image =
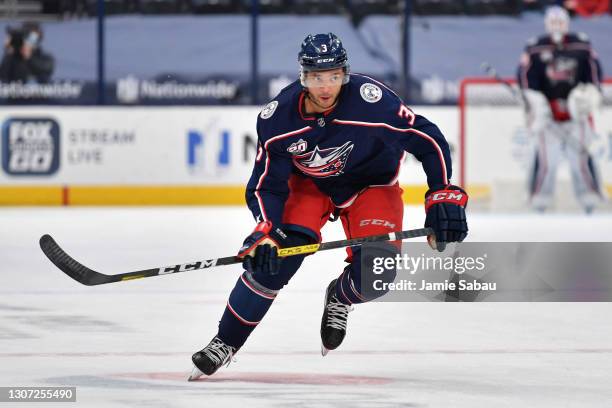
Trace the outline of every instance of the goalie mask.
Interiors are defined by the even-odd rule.
[[[547,9],[545,15],[544,19],[546,31],[555,43],[560,43],[569,30],[569,20],[570,20],[568,12],[563,8],[559,6],[552,6]]]

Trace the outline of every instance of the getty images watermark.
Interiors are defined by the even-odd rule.
[[[433,250],[425,243],[404,243],[399,252],[390,250],[389,244],[370,244],[362,246],[360,282],[354,282],[360,295],[370,300],[389,301],[612,301],[612,273],[609,267],[612,263],[612,243],[599,243],[468,243],[452,244],[442,253]]]
[[[419,271],[444,271],[460,275],[468,272],[484,270],[487,254],[477,257],[461,257],[426,255],[422,253],[418,256],[412,256],[405,253],[392,256],[381,256],[373,257],[372,271],[373,275],[382,275],[387,271],[393,270],[406,272],[413,277]],[[417,290],[425,291],[456,290],[496,290],[496,282],[481,282],[475,279],[460,279],[456,282],[449,282],[447,278],[442,282],[432,282],[423,278],[419,280],[409,279],[389,282],[382,279],[375,279],[372,283],[374,289],[378,291],[397,290],[406,290],[410,291]]]

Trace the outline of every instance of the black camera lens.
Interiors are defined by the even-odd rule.
[[[18,50],[23,46],[24,40],[24,35],[23,31],[17,29],[13,29],[8,32],[10,36],[10,46],[14,49]]]

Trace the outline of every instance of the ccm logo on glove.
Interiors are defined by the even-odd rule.
[[[464,207],[467,205],[468,197],[466,193],[460,190],[439,190],[439,191],[432,193],[426,197],[425,209],[428,210],[432,205],[440,203],[450,203]]]
[[[447,242],[461,242],[466,238],[468,229],[465,210],[468,200],[468,195],[462,188],[452,185],[438,186],[433,187],[426,193],[425,200],[425,208],[426,214],[425,227],[432,228],[436,234],[428,235],[428,242],[431,247],[440,251],[444,250]]]

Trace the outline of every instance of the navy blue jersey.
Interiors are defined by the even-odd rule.
[[[556,100],[566,100],[572,88],[581,83],[592,83],[599,86],[602,76],[601,67],[597,58],[586,35],[581,33],[575,34],[571,33],[566,35],[560,44],[555,44],[548,34],[529,41],[522,56],[518,72],[518,78],[520,86],[542,92],[549,101]]]
[[[289,193],[288,181],[291,175],[295,174],[312,179],[321,192],[329,196],[335,206],[341,208],[349,206],[361,191],[370,186],[381,185],[391,185],[397,182],[400,166],[406,152],[413,154],[423,165],[429,186],[448,184],[451,174],[451,160],[448,144],[438,127],[423,117],[412,112],[393,91],[374,79],[358,74],[351,74],[349,83],[342,86],[336,107],[327,112],[314,115],[305,113],[304,107],[305,93],[298,80],[284,89],[261,112],[257,120],[258,150],[253,172],[247,186],[246,195],[247,203],[257,221],[270,220],[277,225],[281,224],[284,205]]]

